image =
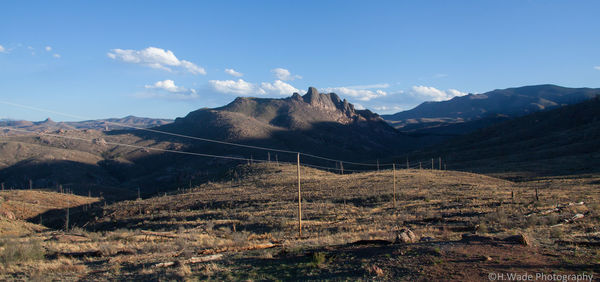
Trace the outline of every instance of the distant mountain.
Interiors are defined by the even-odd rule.
[[[409,155],[409,159],[417,160],[440,156],[447,162],[448,169],[463,169],[482,172],[548,175],[554,175],[580,173],[596,173],[600,171],[600,98],[598,97],[581,103],[535,113],[525,116],[498,123],[492,126],[478,130],[470,134],[453,139],[427,150]]]
[[[56,122],[49,118],[43,121],[34,122],[19,120],[0,120],[0,126],[4,127],[8,127],[37,132],[47,131],[68,130],[89,130],[91,129],[104,131],[107,130],[126,129],[130,126],[145,128],[163,125],[173,122],[173,120],[167,119],[158,119],[132,116],[128,116],[123,118],[114,118],[73,122]]]
[[[415,132],[425,128],[430,132],[437,132],[434,128],[443,127],[454,124],[454,128],[460,129],[456,132],[466,131],[470,128],[476,129],[490,125],[507,117],[516,117],[547,109],[578,103],[592,98],[600,94],[600,89],[584,88],[569,88],[552,85],[538,85],[496,90],[481,94],[471,94],[440,102],[425,102],[413,109],[390,115],[381,116],[403,132]],[[468,125],[464,127],[456,124],[487,118],[491,123],[479,122],[478,126]],[[448,128],[441,131],[452,132]]]

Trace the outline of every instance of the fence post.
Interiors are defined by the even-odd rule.
[[[268,152],[268,159],[267,157],[268,163],[271,163],[270,152]]]
[[[344,173],[343,163],[341,160],[340,163],[341,175],[345,174]]]
[[[406,159],[406,169],[409,169],[410,167],[408,157]]]
[[[1,185],[1,191],[4,191],[5,189],[5,185],[3,181],[0,185]]]
[[[65,231],[68,232],[69,230],[69,206],[70,204],[68,200],[67,203],[66,213],[65,224]]]
[[[442,161],[440,156],[439,159],[439,170],[442,170]]]
[[[431,168],[433,171],[434,167],[434,158],[432,158],[431,161]]]
[[[422,168],[422,164],[423,163],[419,162],[419,167],[420,171]]]
[[[31,179],[29,179],[29,190],[32,190],[33,186],[33,183]]]
[[[299,238],[303,237],[302,236],[302,219],[301,200],[301,191],[300,172],[300,153],[297,153],[297,174],[298,194],[298,226]]]
[[[278,160],[278,156],[276,153],[275,158],[275,160],[278,167],[279,165]]]
[[[379,159],[377,159],[377,171],[379,172],[380,171],[379,166]]]
[[[396,208],[396,178],[395,167],[395,163],[393,163],[393,206],[395,210]]]

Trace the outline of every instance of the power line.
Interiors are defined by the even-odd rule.
[[[196,156],[216,158],[233,160],[244,161],[250,161],[254,162],[265,163],[269,162],[268,160],[256,159],[239,157],[225,156],[209,154],[190,152],[165,149],[142,146],[122,143],[116,142],[104,141],[105,145],[106,144],[117,146],[129,147],[139,149],[151,150],[155,151],[173,153],[189,155]],[[0,127],[0,129],[9,130],[26,133],[30,133],[42,136],[47,136],[51,137],[81,141],[93,143],[95,142],[95,139],[90,139],[72,136],[66,136],[62,135],[39,132],[28,130],[18,129],[7,127]],[[307,164],[302,164],[302,166],[310,167],[314,168],[330,170],[341,170],[337,168],[329,167]],[[345,171],[356,172],[365,172],[369,170],[357,170],[345,169]],[[290,162],[280,161],[279,163],[294,165],[294,163]],[[13,137],[11,136],[5,136],[8,137]]]
[[[341,162],[354,165],[366,166],[370,166],[374,167],[379,166],[391,166],[393,163],[379,164],[363,163],[346,161],[335,159],[294,151],[271,148],[241,144],[217,140],[192,136],[181,134],[147,128],[140,127],[122,123],[107,121],[103,121],[103,122],[124,127],[127,127],[139,130],[162,134],[183,138],[215,143],[225,145],[261,150],[293,154],[297,154],[299,153],[304,156],[324,160],[335,162]],[[80,116],[45,109],[19,104],[0,100],[0,103],[17,107],[38,111],[56,114],[82,120],[92,120],[92,119]]]

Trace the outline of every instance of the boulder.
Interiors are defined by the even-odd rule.
[[[415,243],[419,241],[419,238],[411,230],[407,228],[402,228],[396,235],[396,243]]]
[[[512,243],[519,244],[526,246],[530,246],[531,245],[531,241],[530,240],[526,235],[522,234],[520,234],[516,235],[510,236],[504,239],[504,241]]]

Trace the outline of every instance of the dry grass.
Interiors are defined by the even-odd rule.
[[[305,249],[342,245],[360,240],[384,239],[392,241],[400,228],[408,227],[420,236],[436,241],[459,241],[461,234],[471,232],[500,237],[521,232],[530,236],[535,246],[562,257],[579,247],[577,260],[598,259],[599,254],[581,247],[557,245],[556,240],[571,241],[593,240],[600,234],[597,225],[600,215],[599,176],[535,179],[525,182],[515,182],[464,172],[420,170],[397,170],[397,207],[393,208],[391,171],[341,175],[302,167],[303,223],[303,237],[297,237],[297,194],[294,166],[255,165],[240,167],[231,180],[205,184],[184,192],[142,200],[121,202],[108,206],[104,212],[105,216],[89,223],[86,230],[76,229],[68,237],[57,231],[42,231],[28,237],[42,239],[41,244],[48,254],[59,254],[57,259],[43,260],[41,265],[52,264],[56,278],[61,279],[75,273],[86,279],[247,279],[266,280],[279,278],[262,273],[251,273],[243,266],[244,258],[270,262],[286,260],[278,252],[301,255]],[[305,265],[307,273],[333,271],[333,261],[340,258],[322,254],[312,256],[314,267],[310,267],[311,259],[299,265],[301,270]],[[21,263],[5,266],[2,279],[11,279],[23,273],[29,277],[35,277],[35,269]],[[393,272],[378,263],[369,262],[355,269],[366,274],[390,278]],[[227,254],[221,261],[194,264],[181,263],[191,258],[215,254]],[[431,265],[443,265],[439,256],[454,253],[437,249],[436,255],[428,259]],[[557,206],[581,201],[585,204],[563,207],[560,213],[539,213]],[[101,254],[64,259],[64,253],[78,253],[97,252]],[[579,213],[585,217],[570,224],[563,221]],[[252,251],[275,243],[277,251]],[[155,267],[159,262],[176,262],[172,267]],[[539,201],[535,201],[535,187],[539,190]],[[550,227],[562,222],[560,226]]]

